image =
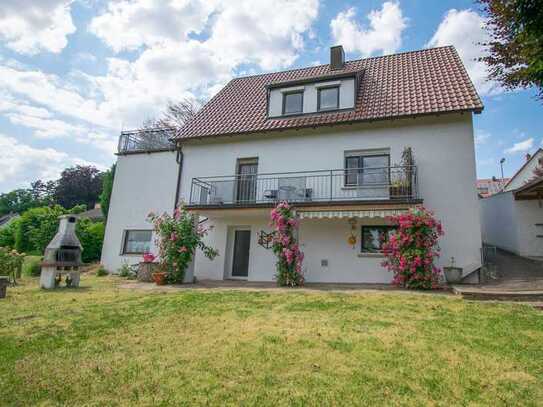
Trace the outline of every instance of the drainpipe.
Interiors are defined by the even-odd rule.
[[[178,164],[178,172],[176,189],[174,207],[174,212],[176,208],[177,209],[179,203],[179,199],[181,183],[181,179],[183,163],[183,156],[182,147],[178,147],[177,150],[176,161]]]

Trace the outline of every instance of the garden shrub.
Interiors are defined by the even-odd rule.
[[[304,277],[302,271],[303,254],[300,250],[297,240],[297,233],[299,226],[299,221],[295,218],[294,213],[288,203],[284,201],[278,204],[271,212],[271,225],[275,230],[274,236],[272,242],[273,253],[277,256],[276,269],[277,267],[276,278],[278,285],[294,287],[303,285],[304,281]]]
[[[397,229],[389,235],[388,239],[383,242],[383,254],[387,257],[382,265],[394,274],[393,283],[400,286],[412,289],[426,289],[437,288],[440,271],[434,264],[434,259],[438,257],[440,252],[438,244],[438,238],[443,235],[442,223],[434,218],[433,213],[423,207],[412,208],[408,213],[390,217],[390,221],[397,225]]]
[[[40,276],[41,272],[41,267],[42,257],[40,256],[26,256],[24,260],[23,267],[23,274],[34,277]]]
[[[0,275],[5,276],[12,276],[12,278],[20,277],[23,263],[25,255],[16,251],[16,250],[3,247],[0,247]]]
[[[85,263],[95,262],[100,260],[105,230],[105,226],[103,222],[94,222],[89,219],[79,219],[76,225],[76,234],[83,248],[82,257],[82,261]]]
[[[97,269],[96,274],[96,276],[100,277],[105,276],[107,276],[109,274],[106,269],[102,266],[101,266]]]
[[[15,248],[15,238],[18,226],[19,219],[13,219],[6,225],[0,229],[0,247]]]
[[[217,250],[206,245],[203,241],[204,236],[208,233],[209,229],[202,225],[194,227],[193,216],[183,206],[176,208],[173,216],[165,214],[158,216],[153,213],[149,213],[149,220],[153,223],[157,238],[156,242],[159,248],[159,255],[161,264],[168,274],[168,282],[173,283],[181,283],[184,281],[185,271],[192,260],[195,253],[196,249],[200,249],[206,257],[212,260],[218,255]]]

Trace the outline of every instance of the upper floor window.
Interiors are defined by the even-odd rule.
[[[328,110],[332,110],[339,109],[339,86],[332,86],[334,87],[318,88],[318,111]]]
[[[388,184],[389,177],[390,155],[382,152],[354,152],[346,154],[345,159],[345,186],[380,185],[384,185]]]
[[[283,107],[282,112],[284,115],[289,114],[296,114],[303,113],[303,91],[302,90],[298,91],[294,91],[283,94]]]

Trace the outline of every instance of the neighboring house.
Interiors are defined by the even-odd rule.
[[[432,210],[443,223],[445,234],[440,240],[442,254],[438,264],[447,265],[453,256],[466,275],[479,268],[481,243],[479,211],[475,185],[476,178],[472,113],[481,113],[483,106],[454,47],[445,47],[345,62],[342,47],[332,47],[330,64],[233,79],[174,136],[177,150],[119,155],[102,258],[105,268],[115,270],[124,262],[140,261],[143,250],[155,251],[150,225],[144,220],[148,212],[172,211],[175,203],[181,201],[212,229],[206,243],[219,250],[220,256],[211,262],[200,253],[196,255],[194,273],[198,279],[246,279],[254,281],[273,281],[276,260],[271,250],[258,243],[261,234],[270,232],[269,211],[278,201],[286,200],[293,204],[300,219],[299,241],[305,254],[304,267],[306,280],[310,282],[389,283],[392,275],[381,266],[380,240],[393,227],[386,218],[422,204]],[[347,240],[353,233],[357,243],[351,246]],[[409,150],[415,162],[410,163]]]
[[[543,177],[533,172],[539,167],[543,170],[543,150],[539,149],[534,155],[528,155],[524,164],[504,187],[503,191],[490,197],[480,200],[482,224],[482,236],[485,243],[504,249],[522,256],[533,257],[543,256]]]
[[[0,218],[0,228],[6,227],[11,221],[19,217],[19,214],[15,213],[8,213],[10,214],[1,215]]]
[[[478,194],[481,198],[485,198],[493,195],[497,193],[502,191],[503,187],[509,182],[510,178],[506,178],[500,179],[495,177],[487,179],[478,179],[476,185]]]
[[[95,222],[104,220],[104,217],[102,211],[100,203],[96,203],[94,208],[78,214],[78,218],[81,219],[89,219]]]

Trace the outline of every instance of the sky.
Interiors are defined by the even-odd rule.
[[[478,178],[500,176],[499,160],[505,157],[504,176],[511,176],[524,161],[526,153],[536,151],[543,143],[543,104],[535,98],[535,90],[507,92],[498,84],[486,79],[487,66],[475,59],[486,52],[480,44],[489,38],[484,28],[485,18],[476,2],[468,0],[374,0],[342,1],[322,0],[131,0],[109,1],[79,0],[1,0],[0,5],[0,193],[27,186],[33,181],[56,179],[64,168],[80,164],[106,169],[114,162],[119,131],[136,128],[145,120],[158,117],[168,102],[187,98],[202,105],[233,77],[325,63],[329,63],[329,46],[344,45],[347,60],[446,45],[455,45],[485,105],[484,113],[474,116],[474,123]]]

